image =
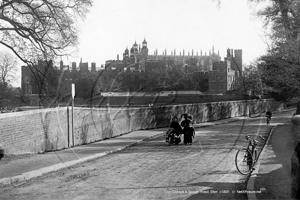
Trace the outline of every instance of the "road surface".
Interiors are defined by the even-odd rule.
[[[0,199],[41,199],[45,200],[50,199],[137,199],[244,199],[248,198],[244,192],[247,177],[238,173],[235,167],[235,155],[238,150],[246,145],[245,136],[249,134],[259,134],[267,137],[271,129],[285,117],[290,117],[292,113],[280,113],[272,119],[271,125],[266,125],[265,117],[250,118],[229,123],[196,129],[196,135],[192,145],[185,145],[183,144],[168,146],[163,137],[152,138],[137,144],[126,149],[70,168],[51,173],[18,185],[0,188]],[[258,146],[262,147],[263,142]]]

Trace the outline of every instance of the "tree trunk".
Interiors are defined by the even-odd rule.
[[[297,103],[297,106],[296,115],[299,115],[300,113],[300,99]]]

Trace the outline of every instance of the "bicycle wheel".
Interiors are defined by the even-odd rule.
[[[236,154],[235,161],[236,167],[239,172],[244,175],[248,174],[252,170],[253,162],[253,158],[251,153],[248,149],[244,148],[242,149],[240,149]]]

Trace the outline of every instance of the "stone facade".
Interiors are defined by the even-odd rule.
[[[226,91],[236,89],[237,85],[237,83],[235,80],[235,72],[231,67],[231,62],[228,60],[224,61],[215,62],[213,65],[213,70],[210,71],[209,76],[209,91],[213,93],[225,93]]]
[[[118,74],[128,71],[138,71],[141,73],[145,73],[145,78],[154,69],[163,64],[168,65],[179,65],[183,66],[185,71],[189,76],[194,86],[202,92],[219,93],[224,93],[229,90],[233,90],[237,88],[239,79],[242,75],[242,50],[227,49],[227,55],[222,62],[220,56],[214,52],[214,47],[209,53],[209,55],[202,55],[202,49],[200,54],[194,54],[193,50],[186,55],[184,50],[177,55],[174,49],[169,56],[166,49],[159,55],[156,49],[153,55],[148,54],[148,49],[146,40],[144,39],[142,46],[142,48],[135,42],[129,52],[128,48],[126,48],[123,54],[123,60],[111,60],[106,62],[106,69],[112,74],[113,70],[116,78],[116,71]],[[138,91],[141,87],[147,90],[151,90],[151,87],[146,85],[146,81],[142,80],[134,83],[125,84],[122,81],[123,89],[134,88],[136,89],[132,91]]]

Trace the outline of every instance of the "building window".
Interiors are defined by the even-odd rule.
[[[199,79],[196,79],[196,83],[199,83]]]

